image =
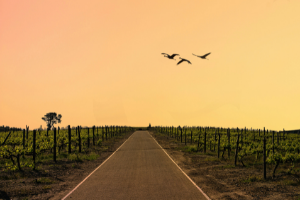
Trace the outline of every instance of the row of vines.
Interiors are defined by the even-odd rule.
[[[240,163],[245,166],[244,161],[251,156],[258,160],[262,157],[263,159],[263,172],[265,180],[266,178],[266,165],[270,163],[273,167],[272,177],[275,177],[276,170],[281,163],[289,163],[291,172],[294,168],[295,164],[300,162],[300,133],[285,133],[285,131],[274,131],[255,129],[226,128],[206,127],[168,127],[157,126],[152,129],[156,132],[159,132],[177,140],[181,143],[188,144],[195,144],[193,151],[197,152],[200,151],[206,153],[208,149],[212,152],[216,152],[217,158],[230,158],[233,153],[235,166]]]
[[[62,154],[66,155],[69,154],[76,154],[88,151],[92,151],[98,148],[107,149],[108,147],[103,144],[112,140],[116,137],[121,136],[133,130],[131,127],[123,126],[106,126],[96,127],[96,126],[84,128],[80,126],[70,128],[70,126],[65,129],[55,128],[52,130],[30,130],[26,125],[26,130],[5,132],[0,134],[0,170],[18,170],[22,171],[25,166],[36,170],[36,158],[45,154],[51,154],[54,162],[56,162],[57,155]]]

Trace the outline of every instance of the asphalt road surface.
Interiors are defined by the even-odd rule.
[[[83,200],[139,200],[186,200],[203,200],[207,199],[200,189],[192,182],[170,158],[147,131],[136,131],[119,149],[83,181],[66,196],[62,199]]]

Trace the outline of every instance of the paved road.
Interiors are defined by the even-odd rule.
[[[202,200],[206,199],[199,189],[187,178],[155,141],[147,131],[136,131],[112,156],[89,177],[76,189],[64,199],[81,200],[94,200],[98,199],[105,200],[136,200],[134,199],[143,200],[180,200],[189,199]]]

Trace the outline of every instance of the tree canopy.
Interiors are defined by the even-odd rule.
[[[61,114],[57,115],[58,114],[54,112],[50,112],[48,113],[43,117],[41,118],[47,123],[47,127],[49,131],[54,125],[54,124],[58,123],[62,123],[61,122],[62,115]]]

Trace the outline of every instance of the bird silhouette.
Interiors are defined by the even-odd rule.
[[[164,57],[168,57],[170,59],[174,59],[175,61],[174,57],[177,55],[179,56],[179,54],[175,54],[170,55],[165,53],[161,53],[164,54]]]
[[[212,53],[208,53],[202,56],[200,56],[193,54],[193,55],[203,59],[206,59],[207,56],[211,54]],[[208,60],[208,59],[207,58],[207,60]]]
[[[182,60],[177,63],[178,66],[181,62],[185,61],[189,63],[189,64],[193,64],[188,60],[184,59],[180,57],[178,57]]]

